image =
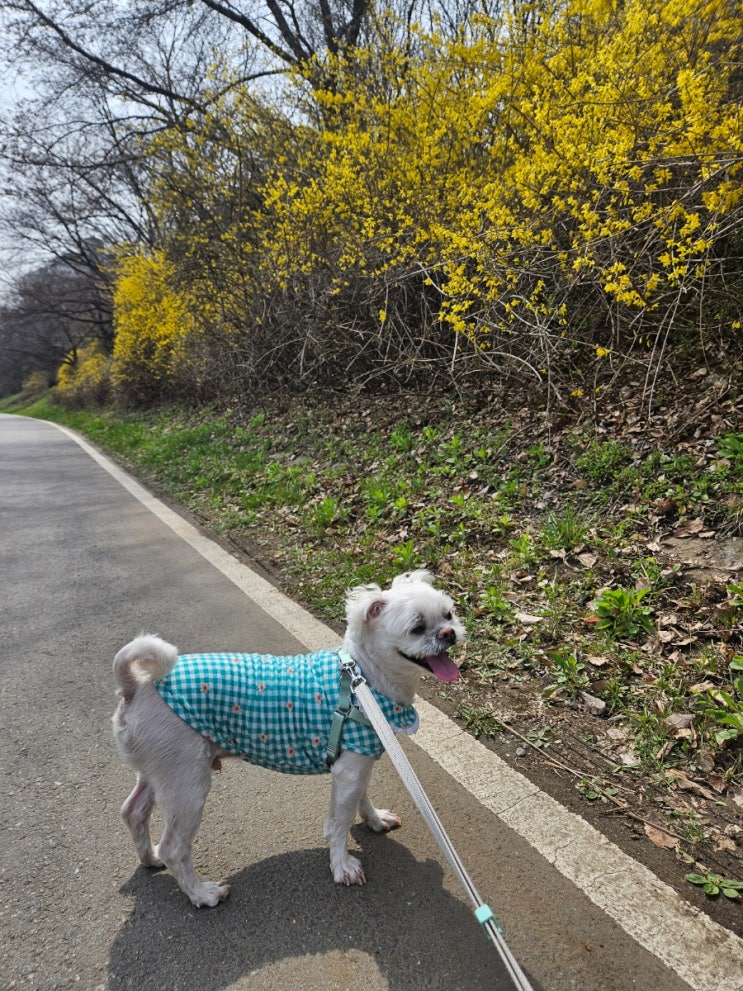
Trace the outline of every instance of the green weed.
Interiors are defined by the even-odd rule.
[[[517,537],[511,538],[508,543],[518,564],[526,564],[534,560],[534,543],[532,535],[528,532],[523,532]]]
[[[396,488],[395,483],[378,476],[372,478],[362,486],[362,498],[366,504],[366,511],[368,519],[373,522],[386,514],[396,498]]]
[[[311,512],[311,520],[313,529],[319,532],[323,532],[329,528],[341,518],[341,511],[338,501],[333,497],[326,497],[318,504],[314,506]]]
[[[736,655],[730,665],[730,671],[732,684],[729,691],[722,689],[710,689],[701,696],[698,703],[705,716],[716,727],[713,731],[715,741],[720,746],[743,738],[743,674],[738,675],[738,672],[743,672],[743,655]]]
[[[503,724],[488,707],[477,706],[466,703],[461,703],[458,708],[457,715],[463,722],[466,728],[476,737],[493,737],[503,731]]]
[[[548,746],[552,739],[553,731],[551,727],[547,726],[543,726],[528,732],[527,737],[531,744],[538,749],[541,749]]]
[[[663,767],[663,761],[669,739],[669,734],[664,715],[648,704],[639,711],[633,711],[630,715],[629,721],[633,731],[633,748],[639,764],[648,774]]]
[[[637,560],[632,564],[631,573],[640,587],[647,589],[648,593],[656,593],[667,586],[673,579],[678,577],[682,569],[680,565],[676,564],[670,566],[660,563],[653,557],[645,557]]]
[[[579,691],[587,689],[589,685],[589,679],[585,671],[585,665],[579,661],[574,651],[560,649],[547,652],[554,665],[556,680],[545,689],[543,694],[547,697],[553,696],[559,692],[565,693],[572,698],[576,697]]]
[[[727,587],[728,604],[735,609],[743,609],[743,582],[736,583],[731,583]]]
[[[414,539],[408,539],[408,540],[393,547],[392,550],[393,559],[397,567],[405,571],[412,570],[416,567],[417,553]]]
[[[619,675],[615,675],[605,679],[602,690],[598,693],[602,699],[607,704],[609,716],[618,711],[623,711],[629,694],[631,690],[629,685]]]
[[[540,534],[542,545],[548,550],[570,550],[584,542],[592,523],[591,519],[586,516],[572,504],[568,503],[560,513],[548,512]]]
[[[600,485],[606,485],[616,481],[622,472],[633,461],[633,453],[631,448],[616,441],[612,440],[601,441],[594,438],[590,442],[584,452],[576,457],[576,467],[593,482]]]
[[[393,429],[389,437],[389,443],[391,448],[400,453],[407,453],[413,449],[415,442],[414,436],[408,424],[403,422]]]
[[[685,879],[691,883],[702,887],[705,894],[711,897],[716,897],[721,893],[729,899],[740,901],[743,890],[743,882],[736,881],[711,872],[703,875],[693,872],[685,874]]]
[[[731,433],[720,436],[717,441],[717,446],[718,454],[723,458],[730,461],[738,472],[743,472],[743,433]]]
[[[651,618],[652,608],[640,604],[648,593],[648,589],[605,589],[595,601],[596,628],[605,632],[615,638],[636,636],[640,632],[651,633],[654,628]]]
[[[514,608],[512,603],[508,599],[504,597],[502,589],[495,586],[488,586],[483,592],[480,598],[480,603],[482,611],[492,620],[497,623],[508,623],[513,619],[514,613]]]
[[[584,797],[590,801],[600,800],[602,803],[606,803],[617,794],[617,790],[604,784],[598,777],[582,777],[575,787]]]
[[[709,843],[709,838],[705,831],[704,825],[698,814],[674,809],[669,811],[669,819],[674,833],[678,835],[684,842],[694,847],[698,847]]]
[[[534,472],[538,472],[551,464],[552,456],[545,448],[543,444],[537,444],[525,451],[528,463]]]

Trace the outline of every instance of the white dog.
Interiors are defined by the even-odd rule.
[[[259,765],[293,773],[333,772],[332,796],[324,834],[329,843],[331,870],[336,882],[348,885],[366,883],[360,862],[348,853],[348,833],[357,813],[373,831],[387,831],[401,824],[397,814],[373,807],[366,793],[375,759],[382,755],[382,745],[356,706],[347,702],[344,714],[334,717],[341,693],[341,658],[353,659],[396,732],[412,733],[417,727],[417,715],[412,703],[420,677],[428,672],[445,681],[454,681],[460,673],[446,651],[465,635],[450,598],[434,588],[429,572],[418,571],[398,576],[387,591],[374,584],[352,589],[346,598],[347,628],[342,649],[292,657],[226,653],[177,656],[176,648],[155,636],[141,635],[117,653],[112,667],[122,698],[113,720],[115,739],[123,759],[137,772],[137,784],[120,811],[130,830],[142,863],[153,868],[168,867],[194,906],[214,906],[230,893],[228,881],[203,882],[196,877],[190,852],[210,787],[212,770],[220,769],[222,757],[238,757]],[[162,835],[156,849],[151,845],[149,821],[156,802],[165,814]]]

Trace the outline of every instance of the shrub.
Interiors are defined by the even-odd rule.
[[[57,384],[54,390],[54,397],[68,408],[102,405],[108,400],[110,392],[110,379],[111,357],[104,353],[99,342],[95,341],[87,344],[68,356],[65,362],[60,367],[57,374]]]
[[[22,393],[24,397],[33,398],[41,395],[47,391],[53,384],[53,376],[47,371],[41,369],[37,369],[29,374],[22,383]]]
[[[161,399],[172,389],[185,353],[184,341],[194,324],[182,296],[172,289],[173,267],[160,251],[149,255],[136,254],[126,258],[120,263],[114,293],[114,327],[116,332],[111,378],[116,398],[126,405],[140,405]]]

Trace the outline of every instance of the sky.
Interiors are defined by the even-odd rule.
[[[22,272],[34,267],[39,261],[30,248],[25,248],[14,240],[12,232],[5,229],[5,225],[0,223],[0,302],[6,300],[14,282]],[[4,118],[13,112],[21,100],[33,97],[33,91],[29,82],[14,68],[3,63],[0,54],[0,150],[4,143]],[[4,211],[10,204],[7,197],[3,195],[2,175],[0,172],[0,210]]]

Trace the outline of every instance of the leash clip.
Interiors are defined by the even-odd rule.
[[[366,684],[366,680],[361,673],[356,663],[352,657],[344,651],[340,651],[339,654],[341,661],[340,667],[342,672],[347,672],[350,676],[351,680],[350,682],[352,690],[355,690],[358,685],[362,684]]]
[[[366,684],[366,680],[361,674],[358,670],[352,673],[351,687],[354,691],[360,684]]]

